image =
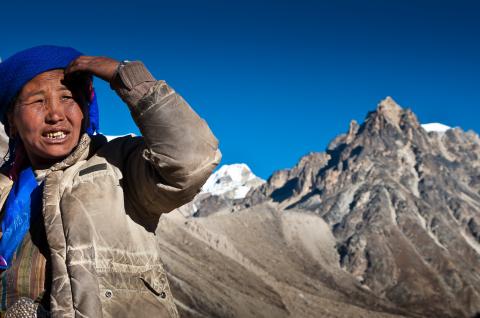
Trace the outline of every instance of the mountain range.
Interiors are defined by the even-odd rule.
[[[247,166],[222,167],[214,174],[194,201],[161,218],[157,232],[174,295],[183,317],[480,317],[480,137],[473,132],[437,124],[421,125],[412,110],[400,107],[392,98],[388,97],[379,103],[375,110],[368,113],[363,123],[351,122],[347,132],[333,139],[324,152],[312,152],[302,157],[293,168],[276,171],[265,181],[255,177]]]

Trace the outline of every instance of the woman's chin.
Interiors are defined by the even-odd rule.
[[[54,144],[43,149],[32,156],[29,156],[31,161],[34,168],[39,167],[47,167],[61,161],[67,157],[72,151],[74,147],[65,147],[65,145],[59,144]]]
[[[77,146],[79,137],[78,134],[72,134],[68,133],[63,136],[55,138],[51,138],[44,136],[39,137],[33,142],[23,142],[24,147],[27,154],[33,167],[38,169],[48,167],[64,159],[71,154],[73,150]]]

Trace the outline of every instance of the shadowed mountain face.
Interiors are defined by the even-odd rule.
[[[270,181],[251,195],[261,202],[262,194],[266,200],[273,199],[275,193],[301,188],[311,190],[296,192],[279,202],[286,210],[295,208],[317,213],[327,222],[336,240],[341,267],[376,295],[393,302],[400,308],[427,316],[471,317],[480,311],[480,159],[480,138],[472,132],[465,133],[458,129],[452,129],[442,133],[427,133],[420,125],[411,111],[401,109],[392,99],[388,98],[379,105],[376,112],[370,113],[365,122],[360,126],[353,122],[348,133],[337,138],[329,145],[327,152],[328,160],[305,185],[302,178],[289,178],[280,188]]]
[[[173,213],[164,218],[158,229],[167,266],[180,309],[185,317],[389,317],[396,315],[410,317],[476,317],[480,311],[480,141],[476,134],[455,128],[442,132],[428,132],[423,129],[412,112],[401,108],[390,98],[385,98],[360,126],[353,120],[347,133],[339,136],[332,141],[325,153],[311,153],[302,158],[294,168],[275,172],[267,182],[251,190],[245,198],[228,205],[211,205],[208,217],[192,218]]]

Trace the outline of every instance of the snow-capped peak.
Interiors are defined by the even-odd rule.
[[[428,132],[432,132],[430,131],[437,132],[442,132],[442,133],[452,128],[448,126],[440,123],[426,123],[428,124],[424,124],[420,125]]]
[[[222,165],[217,171],[211,175],[202,188],[202,192],[207,192],[216,195],[222,194],[234,199],[244,198],[250,189],[259,185],[265,182],[265,180],[259,178],[253,174],[248,166],[243,163],[239,163],[240,164]]]

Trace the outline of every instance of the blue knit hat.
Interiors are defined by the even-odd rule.
[[[0,122],[5,125],[6,119],[6,113],[10,104],[15,96],[19,93],[25,84],[41,73],[55,69],[64,69],[75,59],[84,54],[70,47],[65,47],[44,45],[33,47],[17,53],[0,63]],[[86,131],[93,134],[98,128],[98,107],[94,91],[90,101],[90,126]]]

